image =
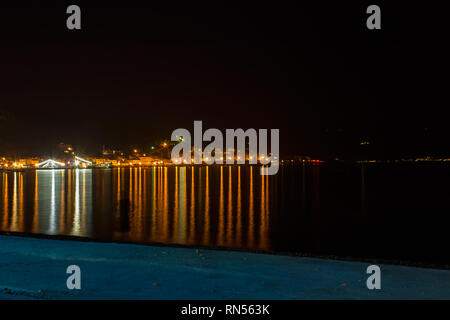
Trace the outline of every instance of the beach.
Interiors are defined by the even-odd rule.
[[[381,264],[381,290],[368,290],[366,284],[368,263],[247,252],[176,247],[60,240],[0,235],[0,299],[214,299],[283,299],[287,300],[308,299],[450,299],[450,270],[443,270]],[[67,290],[66,282],[69,275],[66,271],[69,265],[78,265],[81,270],[81,289]]]

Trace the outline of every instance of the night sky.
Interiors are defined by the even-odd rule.
[[[204,127],[224,128],[280,128],[280,150],[283,155],[309,155],[321,157],[357,157],[361,155],[360,141],[371,141],[370,153],[375,157],[426,156],[448,156],[449,122],[448,73],[448,14],[437,1],[399,2],[395,5],[382,2],[336,3],[300,4],[296,1],[254,2],[243,5],[241,1],[180,3],[168,1],[163,5],[151,5],[140,2],[69,2],[59,1],[13,7],[1,4],[0,12],[0,155],[39,155],[48,153],[60,142],[70,143],[85,152],[100,151],[102,145],[127,150],[136,147],[144,150],[162,139],[170,139],[171,132],[178,127],[193,129],[193,120],[203,120]],[[71,4],[80,5],[82,13],[82,30],[72,32],[66,28],[66,7]],[[369,4],[379,4],[382,14],[382,30],[366,29],[366,9]]]

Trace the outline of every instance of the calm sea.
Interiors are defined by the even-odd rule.
[[[377,258],[450,264],[449,246],[450,242],[450,197],[449,166],[432,164],[354,164],[350,165],[334,164],[283,165],[276,176],[260,176],[258,167],[249,166],[169,167],[107,169],[39,170],[0,173],[0,230],[51,235],[70,235],[102,240],[235,248],[275,252],[347,256],[358,258]]]

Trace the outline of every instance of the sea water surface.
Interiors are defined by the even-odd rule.
[[[449,244],[450,238],[449,167],[445,165],[427,164],[329,164],[281,165],[278,175],[261,177],[258,166],[204,166],[92,169],[37,170],[0,173],[0,231],[86,237],[97,240],[189,245],[319,255],[333,255],[358,258],[377,258],[441,264],[450,264]]]

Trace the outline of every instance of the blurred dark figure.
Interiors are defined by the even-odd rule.
[[[129,231],[130,227],[130,216],[129,218],[131,204],[129,198],[125,198],[120,200],[119,206],[120,222],[120,231],[125,232]]]

